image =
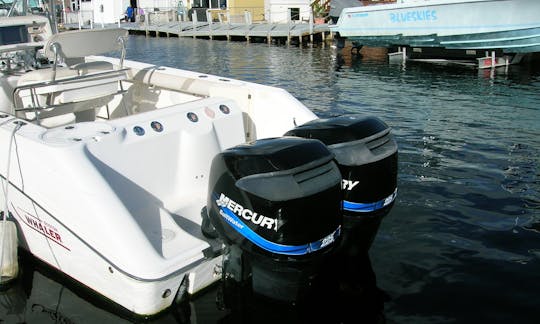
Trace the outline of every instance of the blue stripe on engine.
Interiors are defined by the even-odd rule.
[[[394,201],[397,195],[397,187],[394,192],[389,196],[379,201],[371,203],[360,203],[352,202],[344,200],[342,204],[344,210],[349,211],[363,213],[375,211],[384,207],[388,205]]]
[[[274,253],[288,255],[304,255],[319,250],[336,241],[340,234],[340,226],[333,232],[327,236],[317,241],[302,245],[284,245],[272,242],[267,240],[256,233],[248,226],[244,223],[228,208],[222,207],[220,211],[222,217],[238,232],[256,245],[263,249]]]

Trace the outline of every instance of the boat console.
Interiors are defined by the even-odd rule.
[[[40,16],[32,16],[30,17],[23,16],[19,17],[6,17],[1,19],[0,24],[0,84],[4,91],[0,91],[0,103],[12,102],[12,91],[17,85],[21,75],[28,71],[48,66],[49,60],[45,57],[43,49],[45,42],[52,34],[49,21],[46,17]],[[3,104],[0,108],[0,112],[12,113],[11,107]]]
[[[43,64],[47,64],[48,60],[45,57],[42,49],[46,41],[52,34],[48,19],[41,16],[33,16],[31,17],[14,17],[4,18],[0,24],[0,39],[1,71],[4,73],[21,73],[33,69],[39,68]]]

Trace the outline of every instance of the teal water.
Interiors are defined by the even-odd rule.
[[[384,219],[377,237],[370,251],[371,264],[377,278],[377,285],[387,296],[383,313],[387,323],[537,323],[540,283],[540,61],[531,62],[492,72],[460,67],[439,66],[420,63],[390,64],[382,57],[352,57],[330,46],[302,47],[219,41],[133,37],[129,38],[127,58],[282,87],[289,91],[320,116],[325,117],[346,113],[365,113],[378,116],[391,126],[399,147],[398,197],[391,213]],[[0,320],[17,323],[85,323],[126,321],[85,294],[38,268],[27,266],[30,279],[0,294]],[[212,289],[190,304],[190,312],[173,311],[151,321],[157,323],[214,323],[263,322],[263,318],[242,316],[218,309],[215,304],[217,289]],[[328,312],[357,311],[358,323],[371,323],[366,308],[349,310],[329,308]],[[27,302],[30,296],[41,296],[48,302],[38,305]],[[351,297],[351,308],[357,302]]]

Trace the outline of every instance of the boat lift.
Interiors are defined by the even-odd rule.
[[[476,58],[476,62],[473,60],[464,60],[442,59],[432,59],[428,58],[424,59],[410,59],[407,52],[407,47],[403,46],[399,46],[396,52],[388,53],[388,58],[391,63],[403,63],[407,61],[425,62],[439,64],[450,64],[474,67],[480,69],[490,69],[501,67],[507,67],[512,64],[519,64],[524,56],[524,54],[519,53],[512,56],[507,55],[501,56],[497,56],[495,50],[486,51],[483,57]],[[412,51],[422,52],[422,48],[417,48],[413,47]]]

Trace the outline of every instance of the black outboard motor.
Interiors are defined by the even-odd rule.
[[[272,139],[265,139],[231,148],[219,154],[213,159],[210,173],[207,211],[210,222],[203,226],[203,233],[209,237],[216,233],[226,244],[223,265],[223,279],[251,286],[254,293],[279,301],[294,302],[307,292],[307,288],[333,253],[340,236],[341,220],[341,176],[333,155],[321,141],[290,137]]]
[[[341,245],[349,255],[359,255],[369,250],[383,217],[390,211],[397,193],[397,145],[387,125],[379,119],[356,114],[332,118],[315,120],[299,126],[284,135],[317,139],[326,144],[335,157],[343,178],[342,182],[343,194],[343,221],[342,232],[343,238]]]

